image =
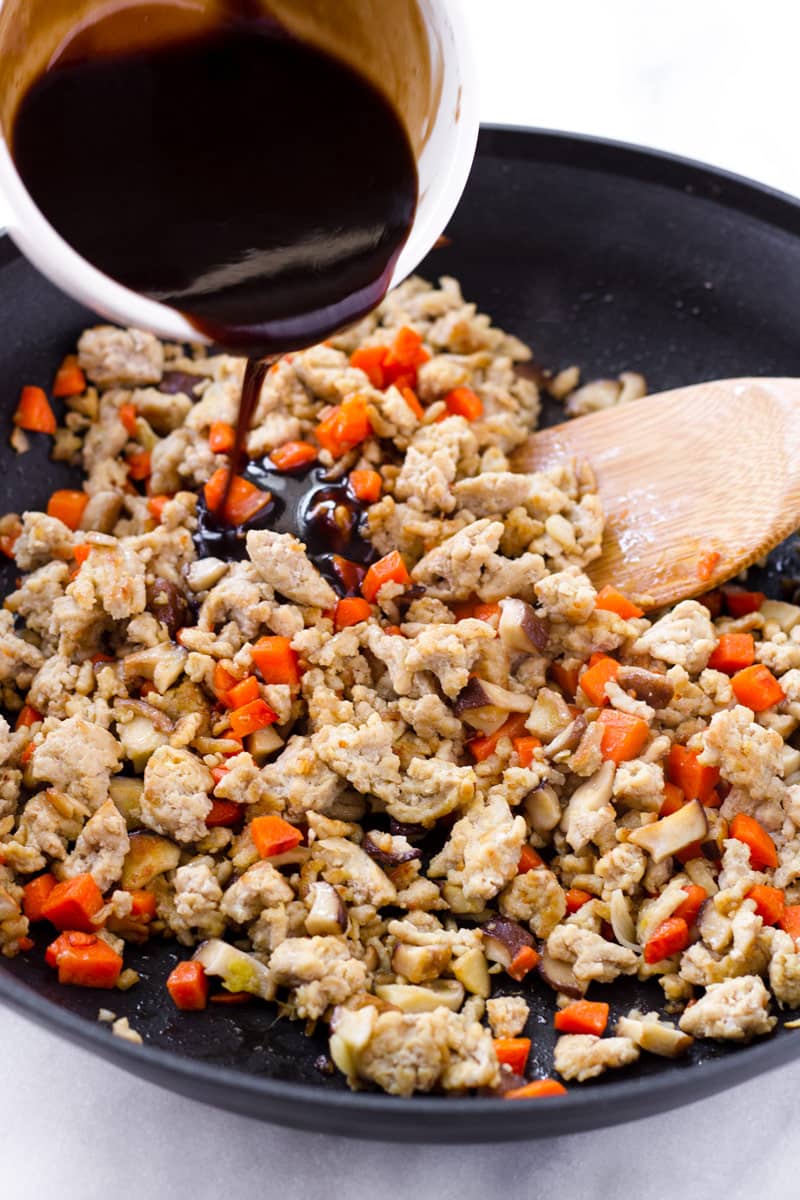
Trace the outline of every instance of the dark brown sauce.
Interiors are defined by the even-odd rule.
[[[182,36],[177,7],[148,4],[109,13],[74,32],[21,100],[12,131],[12,153],[21,178],[49,222],[86,259],[126,287],[182,311],[192,325],[227,350],[249,357],[230,475],[238,468],[264,377],[263,359],[316,343],[368,313],[383,297],[414,217],[418,187],[415,158],[404,125],[388,101],[371,83],[340,61],[292,37],[251,0],[229,0],[218,27],[188,28]],[[147,21],[162,39],[139,36]],[[232,550],[236,533],[219,543]]]

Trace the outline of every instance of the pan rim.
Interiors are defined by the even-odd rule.
[[[650,1116],[685,1102],[689,1079],[695,1101],[785,1064],[800,1055],[800,1039],[795,1047],[773,1038],[667,1076],[625,1078],[539,1101],[533,1109],[492,1098],[395,1097],[373,1092],[329,1091],[311,1084],[274,1079],[178,1054],[166,1048],[134,1044],[111,1036],[107,1027],[66,1010],[0,968],[0,999],[20,1014],[129,1071],[201,1101],[297,1128],[368,1138],[433,1142],[496,1142],[568,1134]],[[605,138],[513,124],[482,125],[476,155],[485,158],[531,158],[648,182],[721,206],[800,237],[800,201],[782,191],[721,168],[668,152]],[[22,256],[7,235],[0,235],[0,268]],[[646,1107],[640,1101],[649,1092]]]

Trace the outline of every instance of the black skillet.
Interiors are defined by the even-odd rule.
[[[531,342],[540,364],[555,368],[578,362],[586,379],[640,369],[655,391],[722,376],[800,375],[800,203],[760,186],[675,157],[596,140],[526,130],[484,129],[468,189],[448,231],[452,244],[433,252],[421,270],[428,278],[450,273],[461,279],[465,294],[504,327]],[[739,1049],[702,1043],[678,1063],[647,1056],[630,1069],[572,1089],[562,1098],[530,1102],[422,1097],[402,1100],[368,1092],[349,1093],[339,1076],[320,1069],[326,1041],[320,1034],[310,1039],[268,1006],[211,1009],[201,1014],[178,1014],[167,997],[163,981],[179,955],[171,944],[126,953],[143,981],[126,995],[60,987],[42,960],[45,932],[36,932],[36,949],[12,961],[0,960],[0,997],[31,1019],[158,1084],[214,1105],[300,1128],[390,1140],[466,1142],[507,1140],[576,1131],[631,1120],[706,1096],[791,1059],[800,1049],[797,1033],[782,1032],[760,1043]],[[47,284],[4,238],[0,243],[0,374],[3,410],[10,415],[21,384],[46,384],[83,325],[95,319]],[[48,461],[43,444],[22,459],[3,449],[0,510],[42,507],[51,490],[70,481],[69,471]],[[537,980],[525,992],[532,1004],[533,1074],[549,1074],[552,1067],[552,993]],[[784,545],[760,580],[774,596],[793,596],[798,568],[792,551]],[[658,1006],[660,989],[626,981],[603,991],[616,1016],[633,1005]],[[127,1016],[146,1041],[142,1048],[117,1039],[95,1018],[104,1004]],[[692,428],[681,427],[664,444],[665,455],[692,454]],[[737,487],[736,459],[748,452],[730,429],[731,488]],[[12,587],[13,567],[2,583]]]

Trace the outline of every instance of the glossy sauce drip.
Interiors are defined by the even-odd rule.
[[[194,539],[197,552],[200,557],[212,556],[227,560],[246,559],[246,533],[253,529],[269,529],[292,534],[305,543],[308,556],[341,596],[354,590],[343,577],[337,558],[366,567],[379,556],[364,535],[365,508],[353,495],[345,478],[337,481],[328,480],[326,469],[314,465],[289,472],[275,470],[269,458],[250,461],[242,472],[243,476],[271,495],[271,503],[243,527],[232,527],[209,510],[201,493],[198,505],[198,526]]]

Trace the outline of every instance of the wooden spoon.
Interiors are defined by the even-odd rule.
[[[514,454],[514,469],[540,469],[571,458],[588,461],[595,472],[607,522],[602,554],[587,570],[597,588],[610,583],[646,608],[660,607],[708,591],[753,563],[800,526],[800,380],[743,378],[710,382],[661,393],[548,428],[536,434]]]

